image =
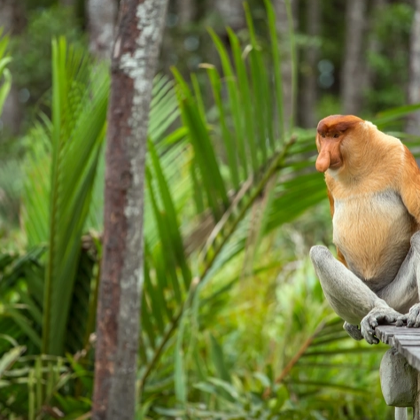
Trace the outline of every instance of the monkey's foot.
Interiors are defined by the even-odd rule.
[[[379,344],[379,339],[375,335],[375,328],[380,324],[391,324],[397,321],[403,315],[389,307],[381,307],[379,308],[374,308],[362,319],[361,324],[361,334],[369,344]]]
[[[349,334],[349,336],[355,340],[359,341],[363,339],[363,337],[360,328],[356,325],[349,324],[348,322],[344,322],[343,329],[344,327],[345,331]]]
[[[419,328],[420,326],[420,303],[417,303],[410,308],[409,313],[401,318],[403,322],[405,317],[407,327],[412,328]],[[402,325],[402,322],[398,321],[397,325]]]

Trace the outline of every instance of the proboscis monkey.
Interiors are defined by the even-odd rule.
[[[413,156],[400,140],[378,130],[376,126],[355,116],[332,115],[320,121],[317,128],[316,144],[319,154],[316,161],[316,170],[324,172],[333,222],[333,241],[337,248],[338,262],[325,246],[314,246],[309,253],[327,299],[337,314],[345,320],[344,327],[354,339],[364,339],[371,344],[380,342],[374,335],[374,328],[379,324],[396,322],[398,326],[406,323],[408,327],[420,327],[419,285],[420,275],[420,186],[420,172]]]

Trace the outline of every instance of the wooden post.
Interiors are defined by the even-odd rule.
[[[407,408],[403,407],[395,407],[395,420],[408,420],[407,413]]]
[[[395,406],[395,420],[407,420],[407,411],[405,407],[413,407],[413,420],[420,420],[420,329],[416,328],[399,327],[391,326],[378,326],[375,331],[375,335],[384,343],[394,347],[383,356],[380,370],[381,384],[385,401],[388,405]]]
[[[420,420],[420,374],[418,371],[417,373],[417,383],[416,392],[413,411],[413,420]]]

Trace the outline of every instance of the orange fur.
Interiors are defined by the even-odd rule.
[[[408,148],[404,146],[404,164],[405,169],[400,187],[400,191],[404,204],[410,213],[414,218],[416,222],[414,226],[414,230],[419,230],[420,220],[420,171],[414,158]]]
[[[355,126],[359,122],[364,121],[358,117],[350,115],[346,116],[338,115],[333,115],[328,117],[327,117],[320,121],[317,128],[317,132],[322,136],[327,137],[333,137],[334,134],[338,134],[342,133]]]
[[[319,123],[316,141],[319,153],[316,168],[324,172],[330,201],[330,207],[333,218],[334,242],[338,249],[339,260],[346,264],[354,273],[368,282],[374,290],[396,274],[409,249],[411,236],[420,227],[420,173],[414,158],[407,148],[396,138],[382,133],[374,125],[355,116],[331,116],[324,119]]]

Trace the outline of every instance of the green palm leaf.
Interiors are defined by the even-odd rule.
[[[151,143],[146,173],[147,187],[145,235],[146,247],[145,284],[142,309],[143,326],[141,359],[142,363],[141,392],[146,389],[146,381],[164,356],[166,349],[173,348],[172,334],[176,331],[185,312],[194,300],[197,288],[209,280],[222,265],[244,250],[248,233],[246,222],[250,209],[264,195],[273,179],[278,179],[267,214],[266,232],[288,221],[325,197],[323,181],[309,176],[305,171],[312,162],[308,162],[307,151],[315,149],[306,132],[285,141],[285,130],[274,117],[274,110],[279,114],[282,108],[281,78],[267,78],[267,57],[259,46],[249,17],[248,22],[251,34],[251,53],[243,55],[238,38],[230,31],[234,63],[230,63],[229,55],[219,38],[211,32],[222,62],[223,74],[219,74],[213,66],[205,66],[217,110],[215,120],[208,120],[197,81],[193,76],[191,89],[177,70],[173,70],[177,83],[178,100],[183,124],[187,131],[187,142],[171,147],[177,151],[169,165],[163,164],[171,148],[158,152]],[[186,189],[185,202],[196,202],[196,212],[191,212],[191,206],[176,208],[174,196],[178,191],[176,171],[183,171],[187,164],[190,168],[184,175]],[[189,219],[201,220],[201,224],[189,235],[201,238],[193,247],[178,221]],[[175,373],[168,365],[168,375],[173,373],[179,396],[183,394],[180,367],[184,365],[176,349],[177,359]],[[304,195],[313,187],[311,199],[299,199],[299,184],[305,185]],[[174,255],[188,243],[189,259],[184,254]],[[273,12],[269,5],[270,25],[274,25]],[[188,272],[195,272],[193,281],[185,279]],[[264,115],[260,120],[254,116],[262,111]],[[273,61],[279,65],[281,59],[277,56]],[[222,145],[223,153],[215,153]],[[182,164],[185,155],[191,158]],[[272,37],[276,28],[271,27]]]
[[[49,227],[49,246],[47,256],[46,273],[44,291],[43,324],[43,352],[60,355],[64,349],[65,334],[75,280],[77,264],[80,253],[80,240],[88,213],[93,186],[100,152],[105,133],[105,123],[109,86],[109,82],[106,69],[101,67],[89,68],[87,61],[81,52],[67,47],[63,38],[53,42],[53,98],[51,138],[52,142],[52,160]]]
[[[42,300],[36,299],[43,314],[43,346],[49,346],[51,352],[61,352],[57,346],[73,352],[85,347],[95,324],[97,276],[95,251],[81,244],[81,234],[88,229],[102,229],[104,166],[103,155],[100,151],[105,121],[108,91],[107,76],[104,69],[90,67],[83,54],[66,47],[64,40],[54,43],[54,76],[52,122],[44,115],[40,115],[41,122],[37,123],[28,136],[27,142],[29,149],[25,166],[25,176],[23,203],[23,218],[29,247],[36,247],[39,243],[51,244],[47,257],[46,290],[41,283]],[[163,137],[163,133],[180,114],[173,84],[165,77],[158,76],[155,80],[149,132],[155,140],[156,150],[166,150],[170,144],[173,151],[165,155],[169,160],[179,147],[186,131],[180,128],[169,137]],[[20,293],[22,300],[32,299],[33,291],[30,287],[28,295]],[[95,241],[93,236],[85,238],[90,242]],[[190,275],[184,270],[186,281]],[[63,315],[63,309],[67,308],[67,315]],[[172,227],[173,217],[167,226]],[[94,81],[90,77],[90,70],[94,76]],[[92,115],[91,107],[96,110]],[[61,344],[55,339],[60,337]]]
[[[7,48],[9,40],[8,36],[3,36],[3,30],[4,29],[0,28],[0,115],[1,115],[4,103],[9,92],[11,87],[11,81],[12,83],[11,75],[7,67],[11,60],[11,58],[7,53]]]

